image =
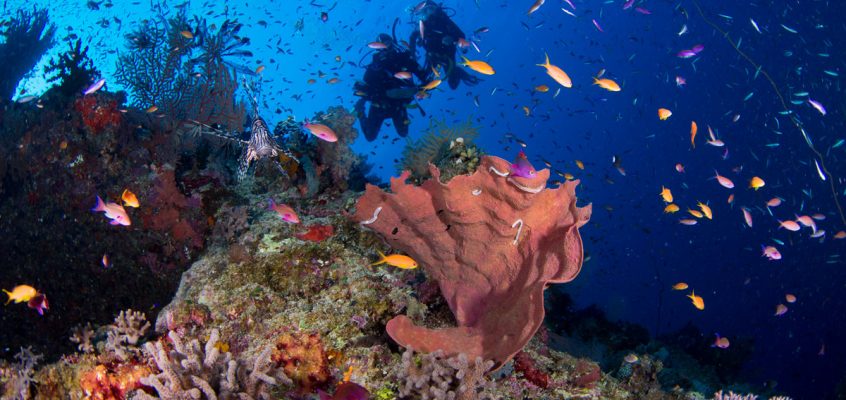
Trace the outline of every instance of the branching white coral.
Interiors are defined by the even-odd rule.
[[[140,349],[138,345],[139,340],[145,335],[150,326],[150,324],[143,313],[129,309],[125,311],[121,311],[115,319],[113,324],[109,326],[105,347],[107,351],[113,353],[120,359],[125,360],[140,355]]]
[[[74,328],[70,341],[77,344],[77,350],[87,354],[94,352],[94,346],[92,342],[92,338],[94,337],[94,331],[90,323],[88,323],[84,326],[81,325]]]
[[[271,348],[267,348],[251,361],[233,359],[230,352],[221,353],[218,346],[219,333],[214,329],[203,347],[196,338],[185,344],[176,332],[171,331],[168,335],[174,347],[168,354],[160,342],[145,344],[144,353],[154,360],[156,365],[161,372],[141,379],[140,382],[155,389],[159,397],[150,396],[142,391],[137,391],[134,398],[142,400],[159,399],[167,400],[172,399],[243,400],[270,399],[269,388],[281,384],[290,385],[294,383],[279,369],[273,367],[271,359]]]
[[[486,399],[491,397],[485,395],[484,390],[490,383],[483,375],[495,364],[491,360],[485,361],[478,357],[471,365],[465,354],[447,358],[442,351],[438,351],[420,356],[419,363],[414,360],[414,354],[412,350],[408,349],[403,353],[401,366],[396,374],[399,385],[399,394],[404,397],[408,396],[425,400],[445,400]]]

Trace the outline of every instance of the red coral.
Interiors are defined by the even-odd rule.
[[[316,224],[314,225],[308,226],[308,232],[294,235],[299,239],[315,242],[320,242],[334,235],[334,228],[330,225],[326,225]]]
[[[526,352],[520,351],[515,355],[514,362],[514,369],[519,372],[521,372],[526,380],[537,386],[545,389],[549,387],[550,383],[550,378],[548,374],[535,367],[535,363]]]
[[[106,104],[99,104],[97,95],[92,95],[77,99],[74,103],[74,109],[82,116],[83,122],[89,129],[95,133],[100,133],[107,125],[119,125],[121,120],[121,114],[117,108],[117,102],[113,100],[109,100]]]
[[[318,387],[323,386],[330,381],[329,361],[319,334],[289,333],[285,332],[277,338],[275,348],[271,355],[271,359],[277,367],[282,367],[286,375],[302,388],[304,393],[309,393]]]
[[[593,388],[600,379],[601,377],[601,372],[599,366],[595,363],[583,360],[579,360],[576,365],[574,373],[573,372],[574,378],[572,382],[574,386],[589,389]]]
[[[127,394],[142,387],[140,379],[153,373],[148,366],[139,364],[120,364],[110,368],[104,365],[100,364],[93,369],[83,373],[80,379],[80,386],[86,396],[85,399],[100,400],[121,400],[127,398]]]
[[[477,171],[471,175],[456,176],[446,184],[440,183],[440,171],[430,164],[431,179],[418,186],[407,184],[408,172],[391,180],[391,194],[370,184],[357,204],[353,219],[376,231],[391,245],[418,261],[429,277],[438,281],[441,291],[458,323],[456,328],[430,329],[414,325],[406,316],[395,317],[386,325],[387,333],[400,345],[424,352],[440,349],[449,354],[466,353],[471,358],[493,359],[499,367],[521,350],[541,325],[544,316],[543,292],[548,284],[569,282],[580,272],[583,259],[583,248],[578,229],[588,221],[591,209],[576,207],[575,188],[579,181],[567,182],[555,189],[546,188],[550,170],[540,170],[534,178],[506,177],[511,163],[498,157],[483,157]]]
[[[198,231],[197,227],[191,223],[189,206],[189,199],[178,190],[176,183],[174,171],[168,168],[162,168],[157,176],[153,190],[149,194],[148,201],[142,205],[142,219],[144,223],[144,227],[158,231],[169,232],[172,238],[180,243],[186,244],[198,249],[203,246],[203,236]]]

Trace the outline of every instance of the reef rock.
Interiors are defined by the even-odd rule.
[[[583,259],[582,241],[578,229],[589,220],[591,207],[576,207],[575,188],[579,181],[567,182],[557,188],[546,188],[550,170],[540,170],[534,178],[509,177],[509,161],[496,157],[484,157],[478,170],[471,175],[456,176],[446,184],[440,182],[440,170],[430,165],[431,178],[418,187],[407,183],[409,172],[391,180],[391,194],[369,184],[357,205],[353,219],[377,232],[393,247],[408,254],[421,264],[429,277],[436,280],[457,322],[457,327],[434,329],[417,326],[406,316],[395,317],[386,325],[387,332],[400,345],[424,352],[442,350],[449,354],[465,353],[471,358],[493,359],[499,367],[512,358],[533,336],[544,320],[543,292],[548,284],[569,282],[579,274]]]

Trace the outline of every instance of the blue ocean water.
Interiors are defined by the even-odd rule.
[[[773,385],[799,399],[830,395],[846,369],[842,315],[846,315],[843,248],[846,241],[832,238],[846,227],[834,198],[846,203],[843,135],[846,104],[842,83],[846,26],[840,16],[846,7],[838,1],[701,1],[702,15],[693,1],[643,0],[626,9],[623,1],[560,1],[548,0],[529,16],[530,1],[444,1],[454,20],[468,36],[481,29],[465,56],[489,63],[497,72],[476,84],[451,90],[444,84],[419,104],[427,116],[411,108],[410,138],[418,138],[433,117],[459,123],[470,117],[482,132],[476,142],[488,153],[511,159],[522,149],[539,170],[548,160],[554,169],[582,180],[576,194],[595,208],[591,221],[582,231],[588,260],[576,281],[554,288],[572,296],[578,306],[597,305],[612,318],[642,324],[654,335],[667,334],[691,323],[707,336],[717,333],[732,339],[748,338],[754,342],[752,357],[743,370],[747,379],[760,385]],[[280,1],[162,2],[172,13],[183,3],[190,14],[206,15],[219,23],[228,17],[240,21],[254,56],[241,61],[251,69],[264,64],[260,101],[270,127],[290,114],[273,110],[286,107],[299,120],[335,104],[351,108],[356,100],[353,87],[373,53],[366,45],[383,32],[390,33],[396,18],[396,37],[407,38],[418,26],[409,11],[413,2],[379,1]],[[122,90],[112,79],[118,55],[127,51],[123,36],[143,19],[153,17],[148,1],[76,2],[6,1],[2,13],[35,5],[47,8],[60,37],[73,32],[90,45],[95,65],[104,73],[109,91]],[[382,180],[397,174],[395,163],[406,143],[387,125],[374,143],[360,138],[353,148],[368,156]],[[826,218],[815,222],[827,234],[813,239],[809,227],[797,232],[780,229],[777,221],[820,213]],[[573,88],[561,88],[539,66],[546,54],[573,79]],[[697,201],[711,205],[713,220],[699,219],[693,227],[678,223],[688,208],[696,209]],[[46,88],[39,66],[19,89],[21,96],[42,93]],[[670,289],[676,282],[685,282],[705,301],[705,310],[695,310],[685,292]],[[659,191],[670,187],[681,212],[666,215]],[[591,83],[601,72],[621,85],[621,92],[608,92]],[[761,246],[776,246],[784,258],[772,262],[761,256]],[[679,58],[676,53],[700,44],[705,48],[693,58]],[[725,189],[713,178],[716,171],[734,181],[734,190]],[[756,191],[746,188],[753,175],[763,178],[767,185]],[[726,146],[707,145],[709,127]],[[690,121],[698,124],[695,149],[690,144]],[[753,214],[753,227],[746,226],[741,209],[745,207]],[[824,116],[808,103],[809,97],[827,107]],[[673,111],[668,121],[658,120],[658,107]],[[784,204],[768,209],[767,200],[779,196]],[[778,303],[790,308],[783,316],[774,316]],[[824,162],[828,172],[818,172],[814,162]],[[544,94],[533,89],[542,83],[551,89]],[[797,303],[786,304],[787,293],[797,296]],[[685,78],[686,85],[677,86],[676,77]],[[60,43],[50,55],[65,50]],[[612,163],[616,158],[625,176]]]

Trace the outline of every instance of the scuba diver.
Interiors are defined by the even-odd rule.
[[[371,62],[366,69],[363,80],[355,83],[356,95],[361,96],[355,106],[363,133],[368,141],[373,141],[377,137],[382,124],[385,119],[391,118],[398,134],[404,138],[408,133],[408,126],[410,122],[407,113],[407,107],[415,98],[420,89],[413,81],[413,76],[417,77],[420,81],[425,82],[427,75],[417,64],[411,52],[397,43],[391,35],[383,33],[378,36],[378,41],[370,44],[376,51]],[[370,102],[369,113],[365,113],[366,102]]]
[[[441,6],[433,1],[425,0],[410,11],[418,21],[409,41],[412,52],[416,55],[417,45],[425,48],[425,70],[434,72],[439,67],[443,67],[447,77],[449,88],[456,89],[460,81],[472,86],[480,80],[463,69],[456,67],[455,54],[458,46],[466,49],[470,45],[461,29],[450,18]]]

